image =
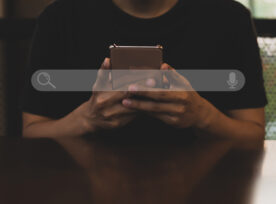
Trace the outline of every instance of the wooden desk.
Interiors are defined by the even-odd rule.
[[[89,203],[104,204],[108,203],[147,204],[181,204],[185,203],[200,204],[222,204],[276,204],[276,142],[270,141],[265,141],[265,149],[251,150],[233,150],[231,144],[225,141],[196,142],[170,141],[151,144],[141,142],[138,144],[119,141],[88,141],[83,139],[65,140],[61,141],[12,139],[2,138],[0,142],[0,204],[69,204],[73,203],[84,204]]]

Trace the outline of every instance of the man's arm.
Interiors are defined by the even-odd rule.
[[[210,112],[209,118],[205,124],[201,129],[197,129],[196,131],[199,135],[206,134],[214,136],[221,138],[231,139],[235,141],[243,147],[247,146],[248,147],[257,147],[262,144],[265,137],[265,113],[264,108],[255,108],[253,109],[243,109],[227,111],[225,114],[219,111],[214,109],[214,110]]]
[[[170,91],[163,89],[148,88],[137,84],[130,85],[129,89],[130,95],[136,95],[150,98],[152,101],[137,100],[130,98],[123,100],[123,105],[131,109],[132,109],[146,112],[168,124],[178,128],[193,128],[197,134],[210,135],[210,136],[225,139],[230,139],[240,144],[252,145],[254,146],[262,143],[265,135],[265,119],[264,108],[259,108],[232,110],[224,113],[219,110],[212,104],[194,91],[187,79],[178,73],[173,68],[166,64],[162,64],[162,70],[171,70],[164,73],[171,83],[171,87],[188,87],[186,91]]]
[[[116,91],[111,92],[107,91],[105,92],[95,92],[89,100],[61,119],[55,120],[45,117],[27,113],[23,113],[23,136],[30,138],[52,138],[73,137],[77,137],[89,133],[94,133],[97,131],[104,129],[112,129],[122,127],[132,120],[135,116],[134,111],[126,108],[121,104],[122,100],[127,97],[127,93]],[[93,89],[100,85],[104,84],[107,90],[111,90],[112,84],[108,77],[108,72],[104,71],[104,69],[110,69],[110,59],[106,58],[100,69],[95,83]]]
[[[74,111],[63,118],[58,120],[54,120],[49,118],[24,112],[23,115],[23,137],[28,138],[52,138],[73,137],[77,137],[85,134],[88,130],[85,125],[84,121],[82,121],[78,115],[77,111]]]

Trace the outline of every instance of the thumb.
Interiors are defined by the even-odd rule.
[[[169,65],[165,63],[161,66],[161,70],[164,70],[164,73],[167,78],[169,81],[171,86],[173,87],[177,87],[181,89],[182,87],[185,90],[189,89],[189,87],[191,88],[190,82],[182,75],[180,74],[173,68]]]
[[[110,60],[109,58],[105,58],[105,59],[100,68],[97,74],[97,77],[94,87],[95,88],[99,90],[100,90],[107,87],[110,82],[109,78],[110,74],[110,67],[111,65]]]

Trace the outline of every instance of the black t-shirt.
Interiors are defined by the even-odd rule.
[[[110,0],[58,0],[45,9],[37,20],[37,26],[33,41],[28,72],[26,72],[26,84],[22,104],[22,111],[57,119],[68,114],[92,96],[90,92],[37,92],[31,85],[31,76],[37,69],[98,69],[105,57],[109,57],[109,45],[113,44],[124,45],[155,45],[160,44],[164,46],[164,61],[176,69],[182,69],[186,67],[190,69],[239,69],[246,76],[246,85],[240,92],[201,92],[200,95],[205,98],[222,111],[236,109],[264,107],[267,103],[264,87],[261,61],[255,32],[250,13],[245,7],[235,1],[209,0],[189,1],[181,0],[169,11],[160,17],[149,19],[136,18],[122,11]],[[159,121],[142,115],[126,127],[118,131],[122,134],[140,134],[149,133],[168,134],[191,135],[191,129],[179,130],[166,125]]]

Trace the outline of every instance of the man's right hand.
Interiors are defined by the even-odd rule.
[[[112,83],[109,78],[110,60],[106,58],[98,73],[97,79],[92,90],[105,90],[100,92],[93,91],[92,97],[72,112],[64,117],[59,119],[54,119],[25,112],[23,114],[23,136],[29,138],[52,138],[59,139],[71,137],[78,137],[90,133],[94,133],[103,130],[119,128],[126,125],[128,123],[133,120],[136,114],[134,109],[133,111],[122,106],[122,101],[128,97],[126,92],[112,91]]]
[[[134,119],[135,115],[135,111],[126,108],[122,105],[122,101],[127,98],[127,91],[112,91],[112,83],[110,79],[108,69],[110,69],[110,59],[106,58],[103,63],[98,73],[97,79],[93,87],[93,93],[92,97],[85,103],[79,107],[76,111],[83,120],[83,122],[86,132],[92,133],[97,131],[109,129],[114,129],[122,127]],[[103,87],[107,91],[95,92],[94,90],[97,90],[98,87]]]

